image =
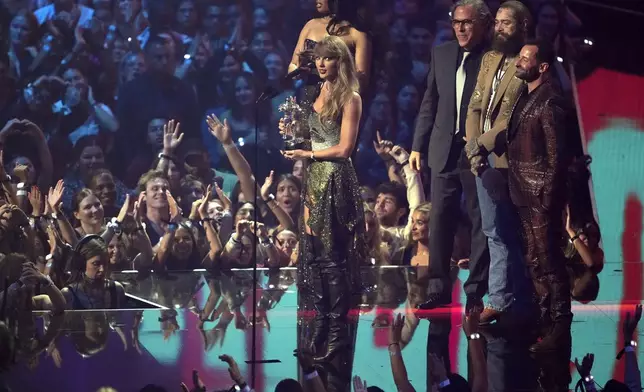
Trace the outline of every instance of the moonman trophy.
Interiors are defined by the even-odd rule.
[[[306,139],[302,130],[302,123],[304,116],[304,111],[301,106],[297,103],[296,98],[291,96],[287,98],[285,102],[278,107],[279,111],[284,113],[283,120],[284,126],[281,132],[284,143],[284,149],[289,150],[304,149],[306,143]]]

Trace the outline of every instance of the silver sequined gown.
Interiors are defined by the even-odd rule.
[[[366,256],[365,228],[363,206],[356,174],[351,159],[336,159],[332,160],[317,160],[309,163],[305,183],[304,204],[309,210],[309,221],[304,223],[304,211],[302,211],[300,226],[300,261],[299,266],[300,286],[306,290],[311,276],[311,264],[319,260],[326,260],[339,267],[346,269],[354,294],[361,292],[359,273],[359,267]],[[312,109],[308,120],[310,131],[311,147],[314,152],[328,148],[338,144],[340,140],[340,118],[336,121],[321,121],[319,114]],[[314,248],[310,237],[306,235],[305,223],[323,244]]]

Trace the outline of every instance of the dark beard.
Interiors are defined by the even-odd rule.
[[[519,69],[517,69],[516,76],[518,78],[528,83],[530,83],[538,79],[540,75],[537,67],[534,67],[527,70]]]
[[[519,53],[523,45],[523,38],[517,31],[514,35],[508,36],[502,35],[506,38],[500,38],[500,33],[495,33],[494,38],[492,44],[492,49],[496,51],[500,52],[507,56],[513,57]]]

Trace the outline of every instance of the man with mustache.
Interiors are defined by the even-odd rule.
[[[552,80],[551,70],[555,59],[555,51],[551,44],[544,41],[535,40],[526,42],[516,61],[516,77],[527,82],[527,91],[522,93],[513,111],[508,131],[508,143],[509,187],[511,199],[518,210],[522,226],[525,257],[539,302],[543,326],[550,329],[544,338],[529,349],[534,352],[551,351],[559,347],[569,347],[571,339],[570,328],[572,320],[570,286],[565,259],[560,241],[563,235],[563,213],[565,208],[567,155],[565,150],[566,128],[566,104]],[[574,243],[578,238],[571,237],[569,242]]]
[[[498,319],[512,304],[517,299],[523,299],[518,291],[523,287],[518,281],[523,275],[523,264],[518,219],[513,204],[509,201],[507,185],[506,132],[512,110],[525,83],[516,77],[516,58],[526,38],[532,22],[531,16],[526,6],[518,1],[511,0],[503,3],[496,14],[495,25],[495,33],[492,45],[492,50],[484,55],[477,79],[476,87],[470,101],[465,128],[467,141],[465,151],[470,163],[472,172],[477,176],[476,183],[482,222],[482,229],[487,237],[490,256],[488,287],[489,296],[488,303],[480,317],[481,324],[488,324]]]

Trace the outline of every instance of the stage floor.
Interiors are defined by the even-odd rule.
[[[253,271],[240,270],[218,277],[210,277],[202,271],[177,273],[161,278],[155,276],[141,277],[134,273],[122,273],[115,277],[126,283],[132,309],[105,312],[101,311],[68,312],[56,346],[61,357],[57,365],[51,356],[41,355],[35,365],[18,364],[8,373],[8,382],[13,391],[75,391],[90,392],[109,386],[120,392],[136,391],[150,383],[164,386],[169,391],[177,391],[182,380],[189,384],[193,368],[198,370],[209,391],[227,389],[232,385],[225,364],[217,358],[223,353],[235,358],[247,380],[253,379],[256,391],[272,391],[281,378],[298,378],[298,365],[292,353],[298,344],[298,320],[308,315],[299,312],[295,270],[284,269],[279,271],[258,271],[256,299],[267,311],[258,313],[257,321],[253,323]],[[450,357],[451,369],[467,378],[467,342],[462,331],[462,283],[467,277],[467,271],[459,271],[453,294],[454,301],[451,307],[420,314],[412,312],[413,305],[423,299],[422,271],[400,268],[364,269],[363,276],[368,285],[359,308],[354,311],[355,338],[353,374],[386,391],[395,391],[388,355],[388,321],[393,313],[404,312],[418,321],[410,343],[402,352],[409,378],[417,391],[426,390],[427,349],[442,350]],[[597,382],[602,385],[611,378],[623,379],[623,360],[616,361],[615,356],[622,347],[621,324],[625,316],[641,299],[638,290],[624,290],[623,265],[608,263],[602,274],[600,296],[596,302],[587,305],[574,303],[572,360],[590,352],[595,354],[593,373]],[[535,358],[528,355],[526,344],[515,344],[527,335],[526,327],[509,327],[488,333],[488,373],[494,385],[504,385],[500,390],[536,390],[538,375],[554,365],[566,375],[572,367],[563,347],[564,358]],[[209,297],[217,301],[218,317],[201,325],[194,308],[202,309]],[[255,364],[246,363],[252,359],[253,342],[255,346]],[[576,371],[571,373],[573,383],[579,379]]]

